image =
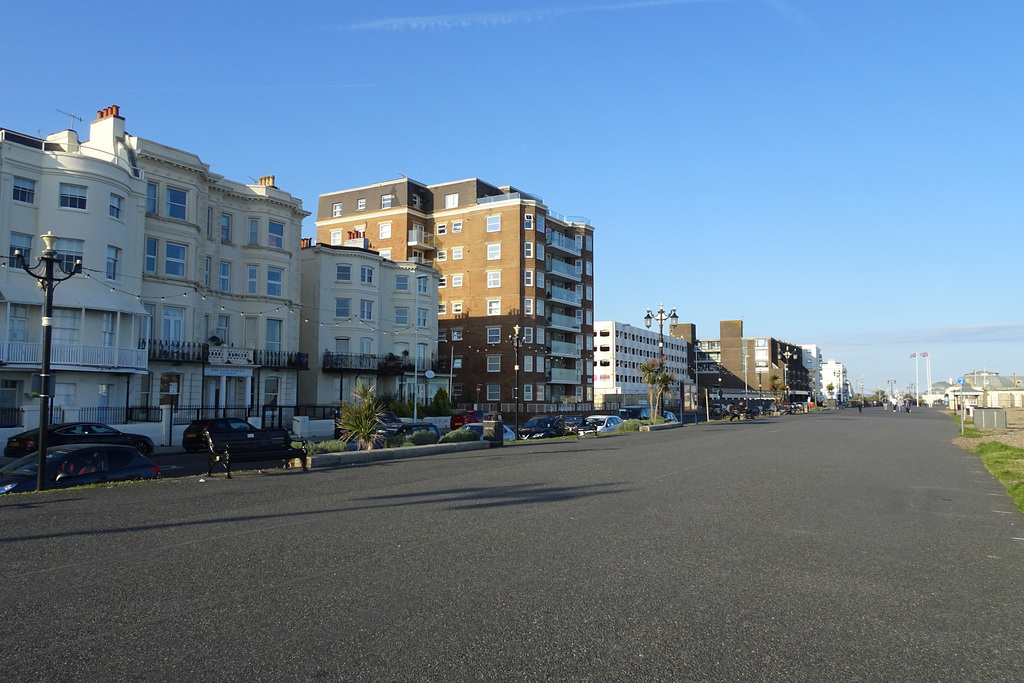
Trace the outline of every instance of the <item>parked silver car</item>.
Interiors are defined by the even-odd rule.
[[[580,428],[580,434],[614,432],[624,421],[616,415],[592,415],[587,417],[583,427]]]

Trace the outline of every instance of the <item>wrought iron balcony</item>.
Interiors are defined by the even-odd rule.
[[[139,343],[140,349],[148,349],[148,360],[155,361],[202,363],[208,362],[210,349],[207,343],[152,339],[141,339]]]
[[[307,354],[299,352],[289,352],[263,349],[254,351],[254,361],[256,365],[266,368],[282,369],[309,370],[308,358]]]

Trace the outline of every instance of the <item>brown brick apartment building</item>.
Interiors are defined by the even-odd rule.
[[[811,398],[809,372],[803,361],[804,350],[801,346],[771,337],[743,337],[743,320],[720,321],[720,336],[715,339],[696,339],[696,325],[691,323],[677,324],[670,329],[672,336],[683,339],[690,344],[695,356],[692,361],[700,394],[700,402],[705,402],[705,389],[712,404],[720,401],[716,396],[720,387],[723,400],[741,400],[745,398],[770,397],[769,385],[773,374],[790,387],[784,398],[791,401],[807,401]]]
[[[548,404],[593,403],[593,228],[586,219],[562,216],[550,210],[541,198],[508,186],[499,187],[474,178],[430,186],[406,178],[320,195],[317,217],[317,242],[339,245],[350,239],[367,239],[372,250],[393,261],[411,260],[429,264],[440,272],[438,316],[438,353],[453,358],[452,402],[457,405],[480,404],[507,412],[514,410],[516,352],[509,340],[517,324],[524,342],[520,353],[519,400],[525,414],[555,409]]]

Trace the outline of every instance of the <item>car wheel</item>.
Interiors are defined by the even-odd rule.
[[[133,444],[140,453],[144,455],[149,455],[153,450],[150,446],[148,442],[140,439]]]

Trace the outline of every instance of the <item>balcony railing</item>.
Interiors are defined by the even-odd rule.
[[[548,273],[558,276],[564,277],[571,280],[580,281],[582,276],[581,270],[574,265],[563,262],[553,258],[548,269]]]
[[[582,372],[574,369],[551,368],[546,372],[546,377],[549,382],[561,384],[579,384],[582,379]]]
[[[140,343],[140,349],[148,351],[148,360],[155,361],[187,362],[202,363],[207,362],[210,351],[209,345],[205,343],[150,339],[142,339]]]
[[[547,348],[548,353],[552,355],[576,358],[581,358],[582,349],[579,344],[572,343],[553,340],[548,343]]]
[[[551,247],[556,248],[576,256],[580,256],[582,252],[581,248],[574,239],[570,239],[560,233],[549,230],[546,234],[546,243]]]
[[[51,363],[56,366],[69,366],[118,369],[143,369],[147,368],[146,351],[142,349],[66,344],[53,344],[51,348]],[[0,346],[0,363],[13,364],[41,365],[42,353],[42,343],[26,342],[2,342]]]
[[[446,358],[414,358],[392,354],[385,355],[335,352],[324,352],[322,360],[322,370],[327,371],[337,371],[354,370],[373,371],[389,374],[410,374],[416,372],[424,373],[428,370],[444,373],[450,372],[450,360]]]
[[[250,366],[255,365],[254,359],[255,349],[227,347],[215,347],[209,347],[208,362],[213,365],[243,365]]]
[[[574,317],[556,313],[552,313],[547,315],[547,322],[548,326],[554,327],[571,331],[580,331],[582,328],[582,322],[578,319]]]
[[[582,297],[579,293],[560,287],[552,286],[548,294],[551,300],[574,306],[581,306],[582,302]]]
[[[297,352],[288,352],[263,349],[254,351],[254,361],[256,365],[266,368],[282,369],[309,370],[308,358],[308,354]]]
[[[435,235],[429,233],[422,229],[409,229],[407,235],[407,246],[411,246],[423,248],[435,249]]]

